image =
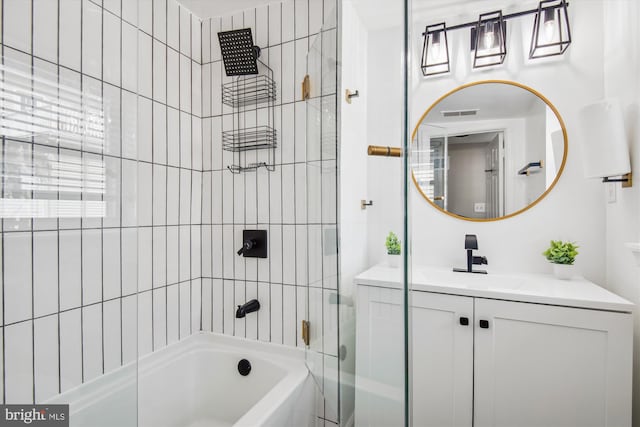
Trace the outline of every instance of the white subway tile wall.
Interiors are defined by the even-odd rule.
[[[335,292],[337,281],[336,196],[336,55],[335,0],[291,0],[204,21],[202,27],[202,120],[203,140],[202,259],[203,278],[202,329],[246,338],[302,347],[301,320],[310,319],[315,336],[311,347],[319,381],[337,372],[337,309]],[[234,110],[222,104],[221,85],[231,79],[225,75],[217,34],[220,30],[252,28],[254,42],[261,47],[261,60],[273,70],[277,89],[274,118],[278,141],[275,172],[263,170],[235,175],[226,169],[233,157],[222,149],[221,132],[231,128]],[[236,255],[237,249],[242,245],[242,229],[268,229],[269,255],[267,259],[246,259]],[[337,390],[327,384],[327,401],[318,406],[319,424],[337,422]],[[242,319],[235,319],[235,306],[253,298],[260,300],[261,310]],[[308,72],[317,88],[313,100],[301,100],[301,82]],[[242,116],[247,126],[259,120],[260,107]],[[307,54],[313,48],[311,63],[318,63],[317,70],[307,70]],[[310,118],[313,126],[307,133],[306,123]],[[251,158],[262,158],[260,153],[250,153]]]
[[[72,114],[96,110],[99,135],[90,134],[90,129],[60,128],[52,135],[36,133],[20,138],[3,127],[0,165],[3,177],[46,175],[56,186],[52,195],[32,185],[27,192],[9,178],[3,180],[2,197],[100,204],[103,214],[18,219],[7,216],[2,220],[2,326],[2,402],[11,403],[40,402],[201,330],[302,347],[300,322],[310,318],[315,339],[311,347],[319,379],[337,370],[337,308],[334,294],[337,282],[336,225],[336,0],[289,0],[202,22],[174,0],[32,0],[3,0],[1,33],[3,65],[17,71],[6,74],[4,82],[32,86],[34,95],[42,82]],[[278,91],[273,120],[278,136],[275,170],[233,175],[226,168],[234,158],[222,149],[221,132],[231,126],[233,110],[221,103],[221,84],[230,80],[224,72],[217,36],[218,31],[250,27],[262,53],[261,59],[272,68]],[[244,229],[268,229],[269,258],[247,259],[236,256]],[[330,404],[318,404],[319,425],[336,423],[337,392],[322,385]],[[235,306],[253,298],[260,300],[262,309],[244,319],[235,319]],[[307,72],[314,80],[312,100],[300,100],[300,83]],[[245,117],[253,124],[266,112],[259,109]],[[308,51],[320,55],[311,59],[307,66]]]
[[[1,128],[0,173],[2,177],[2,223],[0,251],[5,256],[0,266],[2,321],[0,326],[1,402],[6,403],[41,402],[200,330],[202,313],[201,248],[202,164],[201,21],[174,0],[70,0],[3,0],[1,36],[4,98],[11,89],[37,101],[26,125],[4,119]],[[32,211],[12,214],[6,206],[11,199]],[[4,113],[12,104],[5,102],[2,108]],[[80,117],[75,122],[63,117]]]

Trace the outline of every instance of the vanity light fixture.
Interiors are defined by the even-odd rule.
[[[450,72],[450,67],[448,47],[447,31],[445,22],[427,26],[423,35],[424,40],[423,45],[421,65],[422,72],[424,76],[436,75]]]
[[[503,16],[501,11],[487,13],[481,14],[476,25],[471,31],[472,47],[474,54],[473,68],[479,68],[502,64],[506,56],[506,28]]]
[[[539,3],[538,10],[535,16],[529,58],[532,59],[559,55],[563,54],[571,43],[571,35],[567,10],[568,3],[564,0],[544,0]]]
[[[602,182],[621,182],[623,187],[632,187],[632,179],[628,140],[626,136],[622,110],[618,101],[613,99],[608,99],[587,106],[581,109],[579,113],[580,127],[582,131],[582,145],[584,173],[586,178],[602,178]]]
[[[534,25],[529,55],[529,59],[533,59],[564,54],[571,42],[571,36],[568,15],[568,9],[569,3],[565,0],[541,0],[537,8],[503,15],[502,10],[480,14],[478,20],[447,27],[445,23],[441,23],[427,26],[423,34],[423,43],[421,67],[424,76],[431,76],[450,72],[450,63],[447,34],[452,31],[471,28],[471,38],[470,49],[473,53],[473,68],[480,68],[503,64],[506,57],[507,51],[507,42],[506,21],[524,16],[535,14]]]

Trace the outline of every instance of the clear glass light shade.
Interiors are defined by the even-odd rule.
[[[535,17],[530,50],[530,59],[560,55],[563,54],[571,43],[571,36],[567,10],[568,5],[565,0],[544,0],[539,3],[538,10]]]
[[[436,75],[450,72],[447,32],[445,23],[438,24],[427,26],[423,35],[424,40],[421,64],[421,68],[424,76]]]
[[[502,64],[506,56],[506,26],[501,11],[480,14],[478,22],[472,29],[471,34],[472,49],[474,52],[473,68],[479,68]]]

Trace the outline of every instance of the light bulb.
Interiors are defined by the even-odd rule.
[[[484,29],[483,43],[484,49],[490,49],[494,47],[495,43],[494,23],[490,22],[489,22],[485,24]]]
[[[436,43],[432,44],[432,52],[431,50],[432,59],[434,62],[439,60],[441,51],[441,47],[440,43]]]
[[[485,33],[483,42],[484,46],[485,49],[489,49],[493,47],[494,45],[495,36],[493,31],[491,31]]]
[[[441,51],[440,34],[439,32],[432,34],[431,57],[431,59],[435,62],[437,62],[440,58]]]
[[[545,39],[547,43],[551,42],[553,40],[555,31],[555,25],[554,21],[549,21],[544,23],[544,29]]]
[[[554,9],[546,9],[544,16],[544,33],[545,41],[548,43],[552,41],[554,37],[555,33],[555,24]]]

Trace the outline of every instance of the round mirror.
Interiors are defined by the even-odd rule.
[[[415,185],[429,203],[448,214],[462,219],[474,221],[488,221],[506,218],[520,213],[536,204],[553,188],[563,170],[567,154],[567,141],[565,125],[555,107],[543,96],[533,89],[514,82],[491,80],[464,85],[441,97],[423,115],[412,134],[412,172]]]

